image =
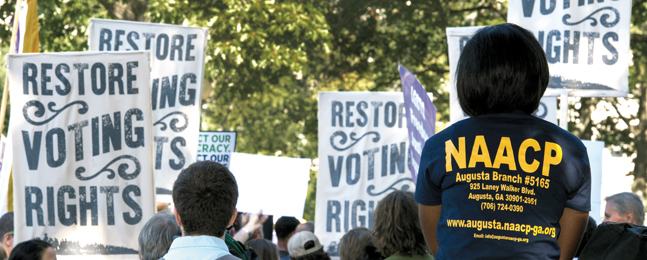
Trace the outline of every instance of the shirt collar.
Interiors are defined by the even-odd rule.
[[[211,236],[206,236],[187,236],[181,237],[174,239],[169,251],[176,248],[197,247],[211,247],[218,248],[224,250],[228,252],[228,248],[224,240],[220,238]]]

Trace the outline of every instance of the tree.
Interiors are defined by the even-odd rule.
[[[106,0],[94,1],[86,0],[58,1],[39,1],[39,21],[42,52],[87,50],[87,31],[89,18],[111,18],[206,27],[209,31],[206,65],[201,129],[213,131],[238,131],[237,152],[318,159],[317,113],[318,91],[397,91],[401,90],[397,66],[398,62],[411,70],[434,97],[440,122],[448,122],[449,114],[447,85],[449,81],[448,50],[445,27],[489,25],[505,22],[507,15],[507,1],[487,0],[444,1],[434,0],[357,1],[353,0],[209,0],[201,1],[179,0]],[[572,107],[570,130],[581,138],[604,140],[607,146],[636,157],[634,192],[644,190],[647,177],[647,95],[645,73],[647,69],[647,1],[633,1],[631,49],[633,53],[633,64],[630,69],[630,97],[626,100],[640,104],[636,113],[626,113],[620,107],[628,103],[623,99],[577,99],[581,103]],[[5,26],[0,28],[0,39],[9,39],[11,31],[8,25],[15,4],[13,0],[0,5],[0,10]],[[305,218],[313,220],[317,163],[312,168]],[[595,111],[603,109],[618,114],[600,121],[592,117]],[[1,40],[0,47],[7,48],[8,40]]]
[[[579,98],[580,104],[572,107],[569,130],[582,139],[593,139],[605,141],[605,146],[613,150],[634,158],[634,168],[630,175],[634,175],[634,181],[631,188],[633,192],[641,194],[644,200],[647,200],[647,79],[646,75],[647,71],[647,1],[633,1],[632,6],[631,27],[631,43],[632,63],[629,68],[629,93],[627,98]],[[595,121],[592,117],[594,112],[600,112],[609,115],[603,119]]]

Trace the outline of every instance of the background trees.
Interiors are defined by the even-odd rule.
[[[345,0],[203,0],[121,0],[39,1],[39,16],[41,52],[70,51],[87,51],[87,33],[89,18],[108,18],[190,25],[209,28],[205,86],[203,90],[202,130],[238,132],[237,152],[296,157],[317,158],[317,91],[399,91],[400,85],[397,65],[398,61],[412,71],[434,97],[434,102],[439,112],[437,130],[441,130],[449,119],[448,93],[446,87],[449,77],[445,27],[499,24],[507,20],[507,1],[491,0],[444,1],[438,0],[371,0],[367,1]],[[572,99],[569,130],[581,138],[602,140],[614,151],[635,157],[633,190],[645,193],[647,176],[647,72],[647,0],[634,0],[633,5],[631,47],[634,60],[630,67],[630,94],[628,98],[590,98]],[[0,47],[6,54],[11,34],[9,25],[15,2],[11,0],[0,6],[0,15],[4,24],[0,28]],[[313,219],[317,161],[314,161],[305,218]],[[0,81],[4,76],[5,70],[0,68]]]

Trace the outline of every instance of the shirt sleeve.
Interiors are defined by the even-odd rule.
[[[569,198],[566,202],[565,207],[580,211],[587,212],[591,210],[591,173],[588,155],[585,148],[583,146],[583,154],[579,158],[579,165],[580,169],[579,176],[580,180],[579,185],[570,195],[569,193]]]
[[[417,202],[424,205],[431,206],[442,205],[442,188],[432,181],[432,176],[434,167],[433,162],[438,160],[433,156],[439,156],[437,152],[439,146],[434,144],[433,137],[426,142],[421,156],[420,167],[418,172],[415,195],[414,197]]]

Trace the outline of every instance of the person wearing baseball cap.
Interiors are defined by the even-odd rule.
[[[301,231],[293,235],[288,242],[288,249],[291,260],[330,260],[330,258],[326,252],[324,252],[323,247],[316,236],[312,232],[306,231]]]

